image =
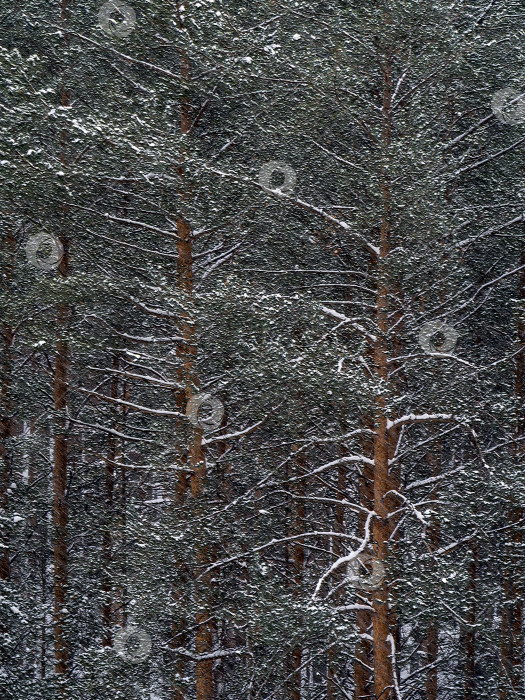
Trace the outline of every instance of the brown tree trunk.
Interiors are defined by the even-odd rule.
[[[389,472],[389,458],[393,455],[396,442],[393,430],[387,430],[387,399],[385,395],[379,395],[376,400],[376,432],[374,444],[374,509],[377,515],[373,527],[374,557],[386,570],[386,562],[389,552],[389,543],[393,525],[387,516],[396,506],[386,494],[395,487]],[[374,349],[375,371],[380,382],[387,384],[389,379],[387,356],[389,324],[388,320],[390,288],[387,257],[390,250],[391,216],[391,189],[389,171],[383,167],[381,182],[383,209],[380,228],[380,241],[378,261],[377,320],[378,337]],[[395,619],[389,605],[387,577],[385,576],[374,592],[373,600],[374,614],[373,629],[374,651],[374,697],[389,700],[394,697],[394,686],[391,639],[395,637]],[[388,59],[383,67],[383,145],[386,153],[391,142],[391,104],[392,84],[390,60]]]
[[[57,322],[57,331],[58,337],[55,347],[54,392],[55,426],[53,479],[54,493],[54,508],[53,512],[54,528],[54,632],[55,654],[55,673],[57,677],[59,698],[66,697],[66,690],[63,684],[68,670],[69,649],[66,637],[66,609],[68,580],[67,563],[67,530],[68,516],[67,497],[68,453],[68,421],[67,414],[68,400],[67,395],[69,368],[69,350],[66,336],[69,322],[70,310],[67,305],[61,304],[58,309]],[[67,239],[62,239],[64,254],[59,266],[59,273],[62,278],[67,277],[69,260],[68,243]]]
[[[426,695],[426,700],[437,700],[438,682],[438,676],[436,663],[438,656],[438,634],[439,630],[436,621],[433,617],[428,623],[427,628],[426,653],[426,663],[433,665],[427,670],[425,683]]]
[[[195,366],[197,352],[195,328],[193,321],[185,311],[181,318],[183,340],[179,348],[179,357],[181,364],[181,376],[185,387],[184,398],[185,405],[198,390],[198,379]],[[189,426],[190,436],[185,460],[190,474],[190,486],[191,494],[196,503],[196,512],[200,507],[199,500],[203,497],[206,483],[206,461],[202,443],[202,428]],[[211,575],[200,578],[196,590],[198,610],[196,618],[196,634],[195,645],[197,654],[208,654],[212,651],[213,625],[207,603],[211,582]],[[178,238],[178,286],[185,292],[187,300],[191,301],[193,295],[192,234],[190,226],[184,218],[180,217],[177,222]],[[196,661],[196,684],[197,700],[211,700],[213,696],[213,659],[205,659]],[[197,568],[196,575],[200,572],[200,567],[210,562],[210,552],[206,543],[200,543],[195,554]],[[177,487],[178,492],[177,497],[181,503],[186,499],[187,479],[183,474],[179,479]],[[182,126],[189,129],[189,123],[183,110]]]
[[[58,326],[59,338],[56,345],[54,380],[54,404],[56,419],[55,427],[53,480],[54,490],[54,629],[55,655],[55,672],[57,676],[59,698],[66,697],[66,691],[63,685],[68,669],[69,650],[66,635],[66,608],[68,577],[67,568],[67,531],[68,513],[66,488],[67,482],[68,449],[67,390],[69,363],[68,343],[63,336],[67,330],[69,311],[67,306],[61,305],[58,311]],[[60,266],[61,275],[67,276],[67,253],[65,252]],[[68,246],[64,246],[66,252]]]
[[[68,696],[66,683],[69,666],[69,646],[66,629],[66,614],[68,578],[67,562],[67,528],[68,518],[67,495],[68,458],[68,419],[67,415],[68,401],[69,350],[67,338],[70,316],[70,307],[62,302],[57,308],[57,340],[55,345],[54,392],[55,427],[53,469],[54,508],[53,513],[54,537],[54,576],[53,580],[54,600],[54,651],[57,697],[62,700]],[[63,255],[58,267],[58,274],[61,279],[67,278],[69,271],[69,240],[65,234],[59,238],[63,248]],[[65,168],[68,164],[68,158],[66,154],[67,134],[63,131],[60,136],[60,161]],[[61,107],[70,107],[70,92],[66,89],[65,66],[61,94]],[[61,22],[65,29],[69,19],[69,0],[61,0]],[[67,48],[69,48],[69,34],[64,34]],[[65,207],[63,213],[64,219],[68,215]]]
[[[386,576],[374,592],[373,601],[374,612],[373,629],[374,651],[374,691],[376,698],[390,700],[393,696],[393,672],[390,637],[395,632],[388,599],[388,587]],[[380,417],[374,452],[374,496],[375,510],[377,514],[373,529],[374,549],[374,558],[386,568],[386,562],[389,552],[389,541],[390,529],[387,518],[389,512],[385,499],[386,493],[391,490],[388,469],[388,460],[390,452],[386,424],[386,417]]]
[[[194,368],[196,352],[193,321],[185,311],[181,316],[182,340],[177,347],[178,364],[177,377],[179,384],[184,388],[176,392],[176,407],[181,413],[185,412],[187,403],[194,391]],[[177,246],[178,253],[177,268],[177,286],[187,299],[191,299],[193,290],[192,246],[191,227],[183,217],[179,216],[177,223],[179,239]],[[186,501],[189,487],[189,475],[191,468],[190,448],[181,444],[178,449],[181,466],[186,466],[187,470],[179,472],[175,486],[174,505],[181,510]],[[176,649],[185,643],[187,638],[185,623],[181,616],[177,616],[172,623],[172,646]],[[185,561],[176,561],[179,582],[174,587],[174,600],[180,603],[183,599],[182,589],[189,576]],[[190,127],[189,115],[185,104],[181,104],[181,133],[187,134]],[[171,692],[172,700],[184,700],[185,692],[178,682],[173,682]],[[178,678],[185,674],[186,661],[182,656],[175,665]],[[183,57],[182,76],[187,78],[189,65]],[[181,184],[180,198],[183,202],[186,198],[186,192]],[[179,173],[182,180],[184,173],[181,167]]]
[[[196,618],[195,648],[197,656],[210,654],[213,646],[214,621],[210,608],[211,574],[199,578],[196,582],[195,591],[197,611]],[[195,323],[186,311],[181,314],[182,341],[179,347],[179,357],[181,364],[181,374],[185,388],[185,400],[188,401],[198,390],[199,384],[195,366],[197,353]],[[206,460],[202,442],[202,428],[191,426],[186,462],[190,473],[190,491],[195,504],[193,513],[196,517],[200,509],[206,486]],[[177,245],[178,255],[177,272],[179,288],[183,291],[190,306],[193,296],[193,239],[191,227],[185,214],[181,212],[177,220],[177,231],[179,238]],[[180,108],[180,119],[181,135],[189,135],[192,127],[192,112],[189,95],[190,75],[190,61],[184,52],[181,56],[181,74],[182,94]],[[214,695],[213,672],[213,659],[205,658],[196,660],[196,700],[212,700]],[[181,165],[178,170],[181,179],[179,205],[181,211],[191,195],[183,164],[188,154],[181,148]],[[196,544],[195,561],[197,568],[195,572],[196,577],[202,572],[202,568],[210,563],[210,549],[206,542]],[[183,15],[179,12],[178,19],[180,28],[184,27]],[[187,481],[179,481],[178,489],[184,489]],[[188,2],[183,2],[184,10],[188,10]]]
[[[120,576],[123,583],[119,586],[115,596],[116,597],[113,616],[113,622],[124,628],[127,624],[127,609],[129,597],[128,589],[126,583],[128,575],[128,566],[127,555],[128,551],[127,536],[127,517],[128,495],[128,468],[121,462],[119,471],[120,480],[118,514],[118,523],[116,530],[120,539],[119,546],[122,553],[120,565]],[[128,383],[124,380],[120,384],[120,392],[121,398],[125,401],[130,401],[130,391]],[[120,421],[119,428],[123,429],[129,409],[123,405],[120,410]]]

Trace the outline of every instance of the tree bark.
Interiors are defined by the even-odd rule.
[[[186,402],[198,392],[199,383],[196,368],[197,347],[195,321],[185,312],[181,313],[182,340],[178,348]],[[195,591],[197,612],[196,619],[195,648],[197,655],[206,655],[212,652],[214,622],[209,603],[211,584],[211,575],[206,575],[196,581]],[[190,487],[191,495],[194,500],[194,515],[197,516],[204,496],[206,483],[206,460],[202,442],[203,428],[191,426],[187,455],[187,463],[190,474]],[[178,255],[177,269],[178,285],[190,305],[194,295],[193,282],[193,237],[190,224],[185,213],[181,213],[177,221],[177,232],[179,237],[177,245]],[[192,127],[192,111],[189,97],[190,73],[190,61],[184,51],[181,55],[181,72],[182,94],[180,108],[180,121],[181,135],[189,135]],[[198,659],[196,663],[196,700],[212,700],[214,695],[213,672],[213,659]],[[181,212],[190,195],[190,189],[184,167],[187,153],[181,148],[181,164],[178,170],[181,179],[179,202]],[[198,542],[195,553],[196,578],[210,561],[210,550],[206,542]],[[184,27],[183,15],[179,12],[178,19],[180,28]],[[184,488],[187,481],[179,482],[178,489]],[[184,10],[188,10],[188,2],[183,2]]]
[[[67,679],[69,668],[69,646],[66,629],[67,615],[66,607],[68,582],[67,539],[68,510],[67,501],[68,451],[68,385],[70,358],[67,338],[70,316],[69,304],[60,303],[57,310],[57,338],[55,347],[54,385],[55,435],[54,439],[53,478],[54,500],[53,518],[54,530],[54,650],[57,697],[62,700],[68,696]],[[67,279],[69,272],[69,239],[65,233],[59,238],[63,248],[63,255],[58,266],[59,279]],[[68,158],[66,154],[67,134],[63,131],[60,136],[60,159],[63,166],[68,167]],[[61,107],[70,107],[70,93],[66,86],[65,68],[61,93]],[[69,19],[69,0],[61,0],[61,23],[65,29]],[[66,49],[69,49],[69,36],[66,30],[65,35]],[[67,210],[64,206],[63,217],[67,217]]]
[[[386,568],[392,524],[388,519],[389,512],[396,506],[386,494],[395,487],[389,472],[389,458],[393,455],[396,442],[393,430],[387,430],[388,407],[387,396],[381,393],[376,399],[376,412],[374,450],[374,509],[377,515],[373,526],[374,558]],[[387,256],[390,251],[391,217],[391,186],[388,169],[383,165],[381,179],[381,190],[383,209],[380,228],[380,241],[378,261],[378,281],[376,313],[378,336],[374,351],[375,371],[382,384],[387,385],[389,380],[387,358],[389,323],[388,318],[389,310],[390,285]],[[373,630],[374,648],[374,692],[377,699],[386,700],[393,698],[394,681],[393,674],[391,638],[394,634],[395,626],[392,612],[389,605],[389,590],[386,575],[374,592],[373,600],[374,614]],[[386,155],[391,142],[392,122],[391,104],[392,84],[390,59],[386,59],[383,69],[383,147]]]
[[[67,393],[69,365],[69,353],[67,340],[63,338],[68,326],[69,308],[65,305],[60,305],[58,312],[58,326],[59,338],[56,345],[54,380],[54,404],[56,419],[54,445],[54,463],[53,474],[54,496],[54,619],[55,667],[58,682],[59,698],[66,697],[66,690],[62,683],[68,670],[69,650],[66,634],[66,609],[68,578],[67,563],[67,527],[68,521],[67,490],[68,444]],[[60,267],[60,274],[67,277],[67,241],[64,247],[64,255]]]

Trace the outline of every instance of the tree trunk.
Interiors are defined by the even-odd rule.
[[[388,597],[389,593],[386,576],[374,592],[373,602],[374,612],[373,634],[374,644],[374,691],[377,698],[389,700],[393,697],[393,672],[390,637],[394,629],[391,618]],[[381,417],[377,432],[374,455],[374,496],[375,510],[378,516],[373,526],[374,550],[374,558],[385,567],[389,551],[389,538],[390,530],[387,519],[388,511],[385,502],[385,495],[390,489],[388,469],[389,447],[386,425],[386,417]]]
[[[70,307],[62,302],[57,308],[57,340],[55,345],[54,392],[55,426],[53,469],[54,506],[53,513],[54,535],[54,650],[57,697],[61,699],[68,696],[66,677],[69,669],[69,646],[66,629],[68,573],[67,568],[67,530],[68,516],[67,495],[68,457],[68,401],[69,349],[67,339],[70,315]],[[65,234],[59,238],[63,248],[63,255],[58,267],[58,274],[61,279],[67,278],[69,271],[69,240]],[[60,134],[60,159],[63,166],[68,167],[68,158],[66,154],[67,135],[64,131]],[[70,95],[67,88],[64,68],[63,85],[61,92],[61,107],[70,107]],[[65,28],[69,18],[69,0],[61,0],[61,22]],[[66,31],[65,35],[66,47],[69,48],[69,37]],[[64,207],[63,216],[67,217],[67,209]]]
[[[122,553],[120,564],[120,575],[122,582],[116,594],[115,609],[113,622],[118,623],[122,628],[126,627],[127,623],[128,612],[127,608],[129,596],[128,589],[126,583],[128,575],[128,564],[127,555],[128,551],[127,536],[127,517],[128,495],[128,468],[121,462],[120,471],[120,479],[118,524],[116,530],[120,536],[119,548]],[[124,401],[130,401],[130,390],[127,381],[123,380],[120,387],[120,394]],[[119,427],[124,428],[127,414],[129,409],[123,405],[120,410],[121,418]]]
[[[195,647],[197,655],[210,654],[212,650],[214,622],[209,607],[209,599],[211,584],[211,574],[200,578],[196,583],[195,590],[197,611],[196,619]],[[181,315],[182,336],[183,340],[179,346],[179,353],[186,401],[196,394],[199,384],[195,368],[197,353],[195,321],[184,311]],[[189,304],[193,298],[193,240],[191,227],[185,215],[181,213],[177,220],[177,231],[179,238],[177,245],[178,254],[177,271],[179,289],[183,291]],[[190,473],[190,491],[195,504],[194,515],[200,510],[206,483],[206,459],[202,444],[202,428],[191,426],[187,457],[187,462]],[[190,60],[183,52],[181,58],[181,71],[182,95],[180,107],[180,119],[181,135],[189,135],[192,127],[192,111],[188,92],[190,81]],[[201,659],[196,661],[196,700],[212,700],[214,694],[213,675],[213,659]],[[202,570],[210,561],[210,550],[206,542],[198,542],[195,553],[196,577]],[[181,180],[179,195],[179,207],[182,212],[184,203],[190,196],[189,186],[185,179],[184,163],[187,153],[181,148],[181,165],[178,170]],[[184,28],[184,17],[179,12],[179,27]],[[184,10],[188,10],[188,3],[184,2]]]
[[[68,345],[63,335],[56,343],[56,352],[54,378],[54,406],[56,414],[53,479],[54,489],[54,628],[55,654],[55,669],[59,686],[59,698],[66,697],[65,688],[62,684],[68,669],[69,648],[66,638],[66,605],[68,580],[67,563],[67,531],[68,513],[66,488],[67,483],[68,450],[67,387],[69,366]],[[60,335],[66,332],[69,315],[69,308],[63,304],[58,310],[58,330]],[[60,271],[63,276],[67,276],[67,254],[65,251]]]
[[[68,578],[67,565],[67,530],[68,516],[67,495],[68,457],[68,419],[67,415],[68,401],[67,393],[69,369],[69,350],[66,335],[69,323],[70,310],[67,304],[61,304],[58,309],[57,322],[57,331],[58,337],[55,348],[54,391],[55,424],[53,477],[54,495],[54,508],[53,512],[54,528],[54,624],[55,670],[59,690],[57,695],[61,698],[66,697],[66,689],[63,684],[68,670],[69,650],[66,634],[66,609]],[[59,273],[62,278],[66,278],[68,274],[69,252],[69,241],[62,238],[64,253],[59,266]]]
[[[194,396],[199,387],[195,364],[197,352],[194,321],[184,312],[181,319],[183,340],[180,347],[180,355],[186,402]],[[195,506],[197,513],[201,507],[200,500],[204,495],[206,480],[206,461],[202,443],[202,428],[191,426],[187,457],[187,463],[190,474],[190,486],[192,498],[195,499]],[[197,654],[209,654],[212,649],[213,625],[207,602],[211,584],[211,575],[200,578],[196,588],[198,610],[196,617],[196,637],[195,644]],[[180,217],[177,222],[178,238],[178,273],[179,285],[186,294],[189,302],[193,295],[192,240],[192,234],[190,226],[184,218]],[[196,661],[196,684],[197,700],[211,700],[213,696],[213,659],[205,659]],[[204,541],[197,545],[195,560],[198,568],[196,574],[200,573],[201,568],[210,562],[210,549]],[[184,117],[181,124],[189,129],[189,122]],[[179,479],[179,490],[184,486]],[[180,493],[181,499],[185,495]]]
[[[393,430],[387,430],[388,407],[386,395],[379,395],[376,399],[376,432],[374,444],[374,509],[377,515],[373,526],[374,558],[386,569],[392,523],[388,521],[389,511],[396,506],[385,496],[394,486],[391,480],[389,469],[389,458],[393,455],[395,444]],[[384,384],[388,384],[388,371],[387,356],[389,325],[388,321],[390,288],[387,257],[390,249],[391,215],[391,192],[390,177],[387,169],[383,167],[381,186],[383,209],[380,228],[380,241],[378,261],[378,281],[376,314],[378,335],[374,353],[375,369],[378,379]],[[394,634],[395,626],[388,599],[389,593],[386,575],[374,592],[373,600],[374,614],[373,630],[374,648],[374,692],[377,699],[390,700],[393,696],[394,687],[391,640]],[[391,103],[392,85],[390,59],[383,66],[384,89],[382,110],[383,116],[383,145],[386,154],[391,142]]]

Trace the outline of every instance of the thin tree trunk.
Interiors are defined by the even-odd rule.
[[[195,365],[197,352],[195,326],[193,321],[185,311],[181,319],[183,340],[180,346],[179,354],[183,383],[185,387],[185,402],[189,401],[198,389],[199,384]],[[203,498],[206,482],[206,461],[202,443],[202,427],[189,426],[190,434],[186,460],[190,477],[190,489],[198,510],[200,506],[199,499]],[[193,264],[191,227],[184,217],[178,217],[177,228],[179,237],[178,246],[178,283],[189,303],[193,296]],[[211,576],[205,576],[199,580],[196,590],[198,610],[196,617],[196,636],[195,643],[197,655],[211,653],[213,625],[206,602],[211,583]],[[197,700],[210,700],[213,696],[213,659],[196,661],[196,684]],[[210,562],[210,553],[206,543],[200,543],[195,554],[197,568]],[[183,502],[188,480],[183,476],[178,483],[178,498]],[[181,125],[185,134],[190,127],[189,114],[182,108]],[[187,65],[183,73],[190,69]],[[200,567],[196,573],[200,573]]]
[[[69,310],[67,306],[61,305],[58,312],[58,330],[60,335],[56,345],[56,352],[54,378],[54,405],[56,416],[54,447],[54,465],[53,474],[54,496],[54,627],[55,653],[55,672],[57,676],[60,698],[67,696],[63,682],[68,669],[69,649],[66,637],[66,606],[68,581],[67,562],[67,533],[68,513],[66,488],[67,483],[68,450],[67,389],[69,365],[68,344],[64,337],[69,317]],[[67,276],[67,245],[61,264],[61,275]]]
[[[122,583],[119,587],[117,595],[116,606],[119,614],[114,614],[114,622],[125,628],[127,624],[128,613],[127,608],[129,596],[126,583],[128,574],[128,567],[127,554],[128,550],[127,539],[128,474],[128,470],[124,463],[121,462],[120,471],[119,513],[117,530],[120,534],[121,564],[121,577]],[[121,396],[125,402],[130,400],[130,392],[128,384],[125,380],[121,382],[120,390]],[[127,414],[129,409],[125,406],[121,406],[121,422],[120,426],[123,428],[125,423]]]
[[[376,433],[374,445],[374,509],[377,515],[373,527],[374,555],[376,560],[386,568],[392,523],[387,520],[391,507],[395,507],[385,495],[394,487],[391,481],[389,470],[389,458],[394,453],[395,442],[393,430],[387,430],[387,399],[385,395],[379,395],[376,400]],[[388,321],[390,288],[387,267],[387,257],[390,250],[391,215],[391,190],[389,173],[383,168],[381,187],[383,207],[380,229],[380,243],[378,261],[377,319],[378,335],[374,353],[375,367],[378,379],[384,384],[388,383],[387,349],[389,325]],[[393,696],[394,684],[392,658],[392,642],[395,626],[388,599],[389,593],[386,576],[374,592],[373,600],[374,614],[373,630],[374,648],[374,692],[377,699],[390,700]],[[391,142],[391,105],[392,83],[390,61],[387,60],[383,69],[384,88],[383,93],[383,145],[386,152]]]
[[[67,539],[68,510],[67,501],[68,451],[68,419],[67,414],[68,402],[69,350],[67,338],[70,316],[70,307],[62,302],[57,308],[57,340],[55,345],[54,390],[55,425],[53,478],[54,500],[53,518],[54,530],[54,650],[57,697],[61,699],[68,697],[67,676],[69,669],[69,646],[66,629],[67,617],[66,607],[68,582]],[[63,249],[63,255],[58,267],[58,274],[61,279],[67,278],[69,271],[69,240],[65,234],[60,239]],[[60,159],[63,166],[68,167],[68,158],[66,154],[67,134],[63,131],[60,136]],[[61,104],[63,108],[70,106],[70,95],[66,85],[65,68],[61,93]],[[61,0],[61,22],[65,28],[69,19],[69,0]],[[65,32],[66,49],[69,49],[69,35]],[[65,207],[62,215],[67,216],[67,211]]]
[[[211,574],[199,578],[195,587],[197,613],[196,619],[195,647],[197,655],[210,654],[212,650],[214,623],[210,608]],[[194,319],[190,318],[186,311],[181,314],[182,335],[183,339],[179,347],[179,356],[182,366],[182,373],[186,402],[198,391],[199,384],[196,369],[197,344]],[[190,491],[195,504],[194,515],[200,510],[206,484],[206,459],[202,444],[202,428],[191,426],[187,457],[187,463],[190,474]],[[193,240],[191,227],[185,215],[181,213],[177,220],[177,232],[179,237],[177,245],[178,255],[177,272],[179,288],[183,291],[189,304],[193,297]],[[189,135],[192,127],[192,111],[188,91],[190,80],[190,63],[186,53],[181,54],[181,81],[183,93],[180,106],[180,121],[181,135]],[[212,700],[214,695],[213,672],[213,659],[198,659],[196,663],[196,700]],[[210,562],[210,547],[204,542],[198,542],[195,553],[196,576],[201,573],[203,567]],[[179,205],[181,212],[190,195],[183,164],[178,169],[181,180]],[[179,13],[178,17],[180,29],[184,27],[183,14]],[[181,163],[185,161],[187,154],[181,148]],[[188,3],[184,1],[184,11],[188,10]]]
[[[58,309],[57,322],[58,337],[55,348],[54,391],[55,424],[53,480],[54,492],[54,508],[53,512],[54,528],[54,631],[55,653],[55,673],[57,677],[60,698],[66,697],[66,689],[63,683],[68,670],[69,648],[66,636],[66,612],[68,579],[67,562],[67,535],[68,513],[67,499],[68,451],[68,420],[67,416],[68,400],[69,350],[66,335],[69,322],[70,310],[67,304],[61,304]],[[59,266],[59,273],[62,278],[66,278],[68,274],[69,252],[67,239],[62,239],[64,254]]]
[[[196,350],[194,336],[194,326],[190,317],[184,311],[181,318],[182,334],[182,341],[177,344],[177,354],[179,365],[177,372],[178,384],[184,388],[176,392],[176,406],[178,411],[184,413],[189,399],[193,394],[193,379]],[[177,247],[178,256],[177,263],[177,286],[186,298],[191,298],[193,286],[192,250],[191,227],[183,216],[177,218],[177,229],[179,236]],[[186,502],[189,486],[189,473],[191,469],[191,460],[187,446],[179,445],[179,458],[182,465],[186,465],[187,469],[179,473],[175,486],[174,505],[180,510]],[[180,616],[172,621],[172,645],[175,649],[184,645],[187,636],[185,622]],[[188,579],[188,571],[184,561],[177,561],[176,566],[179,576],[179,581],[174,587],[173,595],[176,602],[183,601],[185,583]],[[181,134],[187,134],[191,125],[187,103],[183,99],[180,109]],[[171,694],[172,700],[184,700],[186,694],[181,685],[176,681],[172,683]],[[186,662],[182,656],[176,664],[176,673],[179,678],[185,675]],[[189,64],[183,55],[182,61],[181,78],[187,79],[189,71]],[[181,204],[186,198],[186,191],[181,183],[180,194]],[[181,166],[178,171],[183,183],[184,172]]]
[[[374,691],[376,697],[388,700],[393,697],[393,673],[390,637],[394,628],[391,619],[388,598],[388,589],[386,576],[374,592],[373,602],[374,612],[373,634],[374,644]],[[381,416],[377,430],[374,457],[375,468],[374,479],[374,496],[375,510],[378,516],[373,527],[375,558],[385,567],[389,551],[389,543],[388,510],[385,504],[385,495],[390,489],[388,470],[389,446],[386,425],[386,417]]]

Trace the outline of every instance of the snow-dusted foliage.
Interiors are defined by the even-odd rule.
[[[107,0],[29,0],[1,13],[0,224],[0,696],[6,700],[513,700],[525,696],[523,620],[524,575],[525,213],[523,158],[525,145],[524,10],[518,0],[324,0]]]

